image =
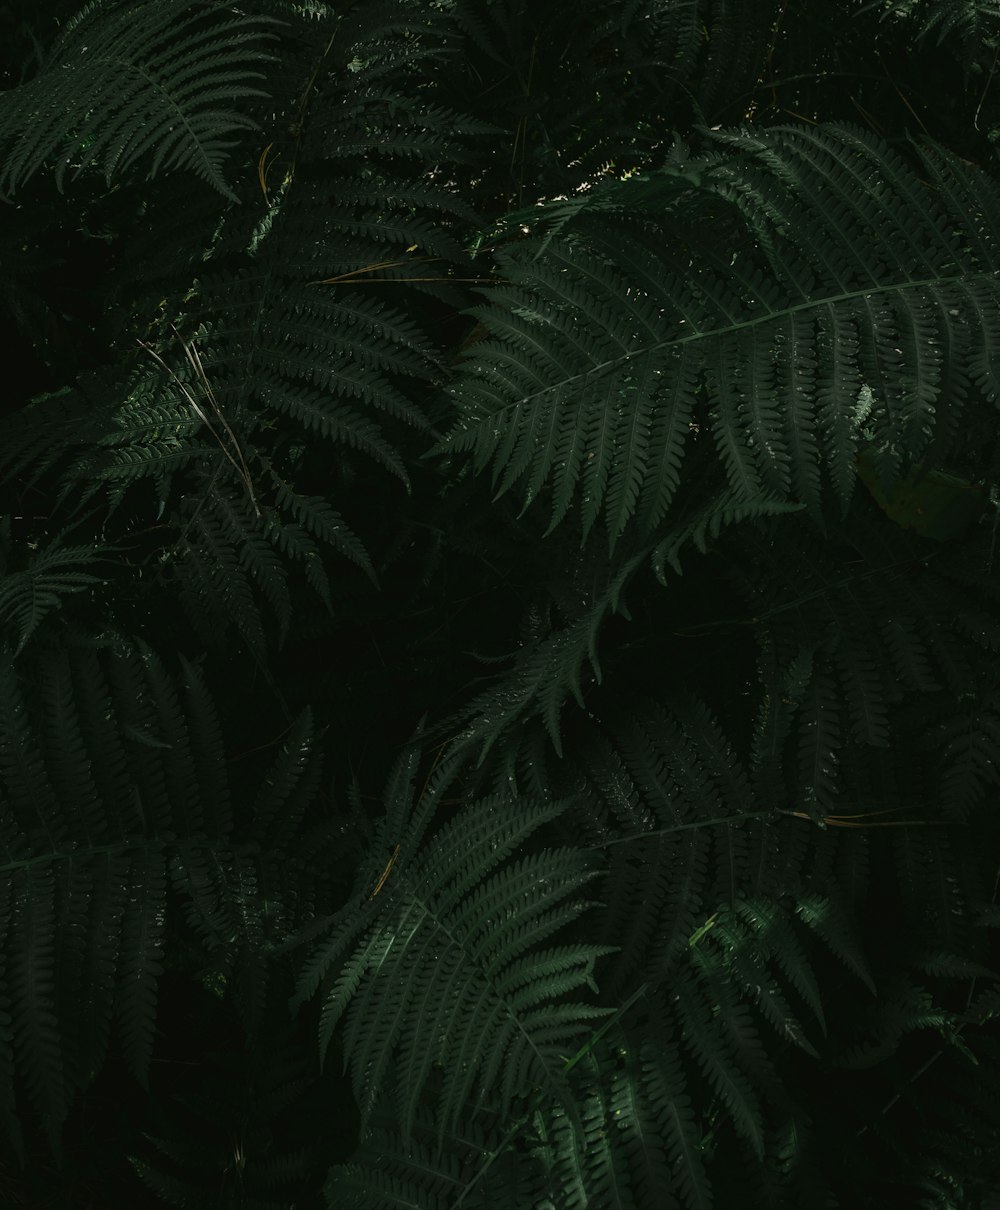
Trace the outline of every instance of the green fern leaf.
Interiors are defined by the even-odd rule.
[[[851,505],[860,425],[855,416],[859,393],[878,384],[869,421],[876,433],[880,476],[893,476],[925,452],[935,431],[935,404],[950,366],[972,365],[972,378],[991,399],[998,389],[991,363],[979,351],[1000,336],[994,323],[1000,215],[973,172],[934,144],[916,150],[938,190],[927,192],[909,166],[868,134],[839,127],[786,128],[713,135],[725,150],[709,154],[686,194],[665,202],[636,181],[629,206],[620,184],[607,207],[560,212],[560,237],[531,235],[497,255],[508,285],[486,290],[490,305],[475,312],[491,333],[461,361],[451,392],[457,405],[454,426],[434,451],[469,451],[479,472],[489,466],[498,496],[523,481],[526,506],[544,484],[551,488],[553,526],[576,494],[585,535],[602,512],[612,544],[633,520],[643,534],[654,527],[675,496],[680,461],[697,421],[708,421],[731,488],[741,501],[765,496],[804,503],[815,521],[823,521],[826,470],[843,514]],[[957,254],[950,231],[970,227],[964,201],[975,190],[991,218]],[[546,222],[543,204],[533,226]]]
[[[115,998],[115,1007],[125,1059],[136,1078],[146,1088],[154,1040],[157,980],[163,972],[163,912],[166,895],[166,879],[162,854],[153,848],[133,859],[124,890],[128,910],[123,913],[121,941],[122,952]]]
[[[671,1163],[671,1175],[685,1206],[692,1210],[710,1210],[713,1202],[703,1154],[703,1140],[693,1110],[690,1096],[686,1093],[682,1071],[677,1052],[666,1045],[648,1044],[641,1046],[639,1058],[642,1070],[641,1080],[645,1096],[663,1124],[667,1155]],[[655,1198],[655,1190],[649,1191]]]
[[[503,799],[489,799],[470,805],[415,852],[405,851],[405,831],[385,870],[372,881],[369,866],[358,898],[334,919],[330,933],[303,968],[294,1005],[306,1001],[322,981],[325,990],[320,1035],[321,1055],[325,1055],[335,1026],[346,1013],[343,1044],[365,1120],[391,1072],[398,1083],[404,1135],[411,1134],[421,1092],[438,1066],[444,1070],[440,1107],[442,1129],[450,1129],[489,1089],[507,1109],[538,1084],[557,1097],[566,1092],[562,1072],[565,1050],[604,1010],[562,999],[584,985],[593,989],[593,964],[608,949],[581,943],[540,950],[543,940],[576,918],[587,905],[579,896],[591,875],[579,855],[568,849],[533,853],[511,864],[505,860],[546,821],[557,818],[566,804],[534,806]]]
[[[82,546],[62,547],[55,541],[31,556],[24,570],[0,575],[0,627],[10,627],[16,638],[15,655],[20,654],[47,614],[60,607],[65,597],[104,582],[103,578],[83,569],[106,561],[106,556],[116,548]]]
[[[935,746],[940,745],[943,750],[941,754],[943,806],[949,815],[965,819],[973,807],[982,801],[989,790],[1000,782],[1000,715],[996,692],[976,697],[975,702],[954,713],[939,735],[935,736]]]
[[[241,989],[251,1030],[259,1023],[264,990],[263,957],[270,917],[281,918],[286,929],[295,922],[294,886],[280,879],[285,837],[274,835],[266,861],[232,851],[232,828],[222,740],[213,706],[195,668],[183,663],[187,692],[182,695],[149,648],[117,639],[114,651],[89,646],[68,652],[51,647],[25,653],[16,663],[8,648],[0,662],[0,851],[0,900],[9,908],[0,918],[0,1070],[13,1079],[14,1064],[24,1074],[28,1105],[40,1116],[54,1150],[74,1094],[90,1086],[106,1060],[113,1023],[125,1061],[138,1082],[147,1083],[155,1043],[158,983],[165,967],[168,941],[182,913],[211,956],[204,964]],[[300,819],[310,790],[308,774],[284,777],[285,801]],[[0,1088],[0,1116],[13,1108],[11,1083]]]
[[[429,1102],[422,1103],[412,1137],[403,1137],[389,1096],[383,1097],[373,1112],[370,1126],[356,1154],[346,1163],[332,1166],[324,1189],[327,1205],[352,1210],[459,1210],[522,1210],[526,1206],[534,1206],[545,1193],[541,1167],[530,1155],[504,1148],[499,1128],[489,1129],[473,1119],[465,1119],[452,1130],[439,1130]]]
[[[28,1058],[25,1068],[27,1091],[35,1109],[45,1123],[50,1141],[56,1149],[62,1124],[69,1109],[70,1099],[59,1041],[59,1023],[55,1008],[55,930],[56,926],[55,879],[51,871],[33,875],[19,871],[12,884],[10,897],[14,911],[8,942],[12,996],[11,1012],[15,1046],[20,1054]]]
[[[875,993],[875,984],[860,946],[845,912],[836,900],[818,895],[809,895],[800,900],[796,907],[796,912],[803,921],[821,937],[831,951],[865,984],[869,991]]]
[[[961,37],[973,48],[982,45],[984,50],[990,44],[989,39],[1000,31],[1000,8],[995,0],[870,0],[860,12],[881,7],[881,21],[893,20],[900,27],[909,26],[912,40],[919,43],[936,31],[936,43],[939,47],[951,36]]]
[[[712,994],[692,972],[679,973],[673,988],[686,1045],[690,1048],[712,1087],[724,1103],[736,1129],[747,1141],[758,1156],[763,1156],[762,1111],[748,1078],[734,1059],[731,1042],[725,1037],[724,1028],[740,1010],[730,1003],[727,1014],[720,1017]]]
[[[100,163],[107,181],[147,159],[150,178],[162,171],[191,170],[232,201],[239,200],[222,176],[223,161],[239,134],[257,126],[231,104],[240,98],[266,95],[248,82],[263,76],[257,65],[273,58],[262,49],[274,19],[235,13],[195,0],[170,0],[154,6],[95,0],[67,24],[37,77],[0,97],[0,192],[15,192],[46,163],[52,165],[60,189],[68,168],[77,176],[87,168]]]

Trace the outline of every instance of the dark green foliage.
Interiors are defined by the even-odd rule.
[[[0,1200],[11,1205],[570,1210],[916,1206],[979,1210],[998,1190],[1000,646],[998,575],[1000,275],[995,6],[979,3],[562,2],[171,0],[0,10],[0,187],[5,197],[0,310],[17,336],[0,450]]]
[[[866,423],[876,439],[878,471],[886,481],[920,457],[935,438],[934,405],[944,387],[961,398],[971,384],[990,400],[997,393],[991,360],[979,351],[996,343],[996,210],[986,201],[986,186],[954,158],[930,148],[922,159],[935,191],[930,197],[904,162],[858,131],[777,129],[716,136],[725,149],[698,161],[680,158],[659,172],[585,195],[545,231],[545,214],[519,213],[514,220],[541,229],[498,258],[511,286],[489,292],[491,305],[476,312],[493,335],[463,361],[454,388],[458,417],[444,448],[473,451],[478,471],[488,465],[499,494],[523,478],[526,504],[548,485],[554,528],[580,494],[584,538],[600,514],[614,543],[633,520],[643,534],[659,526],[677,491],[693,422],[709,426],[731,488],[744,501],[765,494],[804,501],[818,522],[825,514],[824,480],[844,513],[854,492],[859,434]],[[983,198],[984,211],[973,221],[963,208],[970,195]],[[513,348],[531,347],[531,359],[515,367]],[[883,407],[863,416],[873,388]]]
[[[233,135],[256,126],[235,103],[262,92],[247,83],[263,75],[255,66],[268,57],[263,49],[272,21],[235,14],[203,0],[168,0],[144,11],[134,3],[94,0],[73,17],[47,55],[38,74],[5,96],[0,125],[0,191],[17,191],[43,164],[50,164],[61,187],[68,166],[78,172],[99,162],[108,181],[150,156],[149,176],[175,169],[190,170],[236,201],[220,170]]]
[[[0,729],[3,779],[7,965],[11,975],[9,1047],[24,1075],[30,1098],[56,1142],[74,1091],[86,1088],[106,1059],[111,1025],[115,1022],[124,1059],[141,1084],[147,1082],[154,1041],[157,981],[162,973],[169,897],[173,896],[205,950],[205,972],[240,985],[242,1009],[252,1021],[257,1014],[247,980],[267,978],[259,954],[268,933],[286,926],[261,897],[268,882],[281,889],[282,910],[294,909],[294,870],[290,880],[241,839],[231,811],[221,735],[213,706],[199,672],[181,657],[183,698],[149,648],[111,643],[104,652],[89,647],[42,650],[27,664],[4,652]],[[255,815],[262,822],[280,785],[283,798],[295,791],[309,766],[303,761],[292,777],[278,765],[270,793],[263,791]],[[293,742],[309,751],[310,732],[297,725]]]
[[[994,40],[1000,31],[1000,9],[994,0],[875,0],[867,7],[881,10],[881,20],[891,20],[910,33],[913,40],[918,42],[932,35],[939,45],[950,36],[956,36],[966,40],[966,49],[974,54],[980,52]]]

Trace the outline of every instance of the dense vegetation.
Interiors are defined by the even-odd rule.
[[[382,4],[279,0],[100,0],[90,3],[0,4],[0,306],[9,339],[0,472],[0,1204],[15,1207],[324,1207],[523,1210],[814,1207],[1000,1208],[1000,900],[1000,439],[1000,12],[994,0],[573,0],[391,0]]]

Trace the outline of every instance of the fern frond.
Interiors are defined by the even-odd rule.
[[[479,762],[483,761],[494,743],[506,730],[537,713],[541,714],[552,745],[558,755],[562,754],[560,715],[566,698],[571,691],[579,706],[584,706],[582,676],[585,662],[589,661],[595,680],[600,681],[596,638],[601,623],[615,608],[615,603],[628,577],[642,562],[641,556],[630,561],[584,617],[538,642],[518,655],[515,668],[498,686],[473,699],[463,711],[461,719],[450,719],[449,728],[456,722],[471,718],[455,739],[453,753],[479,743]]]
[[[116,650],[44,648],[15,659],[7,649],[0,664],[0,890],[9,908],[0,926],[4,991],[0,1009],[10,1015],[10,1030],[0,1048],[0,1065],[12,1079],[11,1051],[24,1078],[28,1102],[43,1122],[54,1149],[73,1097],[91,1084],[104,1064],[114,1024],[125,1062],[141,1085],[148,1079],[156,1032],[157,994],[178,904],[225,977],[244,987],[259,973],[268,928],[256,858],[235,852],[221,734],[207,690],[192,665],[183,665],[187,691],[183,695],[149,648],[118,641]],[[287,929],[296,920],[297,904],[274,870],[288,855],[276,833],[265,866],[272,915]],[[286,799],[308,788],[305,765],[283,775]],[[0,1092],[0,1106],[13,1104],[9,1085]]]
[[[869,1068],[895,1054],[903,1038],[909,1033],[923,1029],[945,1032],[958,1023],[955,1014],[935,1003],[933,994],[904,975],[898,974],[889,987],[883,980],[878,1005],[867,1006],[860,1023],[866,1035],[836,1057],[836,1065],[859,1070]]]
[[[217,458],[217,450],[199,438],[204,426],[182,399],[155,399],[148,374],[136,381],[125,402],[106,418],[102,434],[68,467],[66,492],[83,489],[83,499],[89,499],[101,484],[105,486],[110,513],[120,505],[129,485],[148,476],[153,478],[158,500],[165,501],[169,498],[173,474],[197,461]]]
[[[541,948],[544,940],[577,918],[588,905],[580,896],[592,875],[579,855],[568,849],[535,851],[512,863],[507,859],[544,823],[557,817],[566,804],[532,805],[500,798],[483,800],[467,807],[413,853],[404,829],[382,877],[366,863],[356,898],[336,916],[300,974],[294,1005],[302,1004],[323,984],[320,1053],[325,1056],[336,1024],[344,1017],[343,1047],[365,1121],[391,1070],[398,1093],[404,1137],[412,1132],[420,1095],[436,1068],[445,1070],[439,1101],[441,1127],[448,1130],[488,1092],[507,1110],[537,1085],[556,1097],[564,1094],[563,1051],[605,1010],[563,998],[586,985],[594,990],[593,965],[607,948],[580,943]]]
[[[146,160],[149,178],[162,171],[190,170],[232,201],[239,200],[221,173],[226,155],[242,133],[257,128],[232,102],[266,94],[249,82],[264,78],[258,66],[274,57],[264,50],[274,19],[235,13],[195,0],[171,0],[155,5],[93,0],[67,25],[35,78],[0,96],[0,191],[13,193],[46,164],[52,165],[60,190],[69,167],[75,177],[90,166],[100,165],[108,182]]]
[[[690,971],[679,972],[675,986],[676,1010],[686,1044],[717,1099],[738,1133],[760,1158],[763,1153],[763,1110],[755,1089],[742,1061],[744,1047],[758,1063],[761,1057],[760,1045],[744,1005],[720,977],[722,972],[717,969],[703,975]]]
[[[680,554],[688,544],[705,554],[708,541],[732,525],[800,510],[802,506],[763,499],[742,502],[726,489],[714,499],[690,505],[658,543],[644,546],[626,557],[609,553],[607,561],[592,553],[579,560],[569,573],[569,582],[557,603],[565,621],[562,626],[539,629],[532,642],[523,642],[514,657],[514,668],[440,726],[444,731],[460,728],[451,745],[453,755],[478,745],[480,765],[497,742],[539,715],[555,751],[561,757],[563,749],[561,714],[570,694],[582,709],[585,705],[585,687],[603,680],[598,651],[599,634],[613,614],[630,619],[624,593],[648,557],[658,581],[667,587],[667,563],[671,571],[682,576]]]
[[[976,696],[975,701],[965,701],[934,737],[934,744],[941,749],[943,808],[949,816],[962,819],[967,818],[972,809],[982,802],[988,791],[1000,784],[1000,718],[996,690]]]
[[[973,45],[1000,33],[1000,4],[995,0],[873,0],[862,9],[882,8],[881,21],[893,20],[900,25],[910,25],[912,40],[919,42],[936,32],[936,43],[939,47],[949,36],[957,35]]]
[[[594,726],[587,726],[572,747],[573,755],[586,775],[588,795],[595,800],[601,834],[592,841],[595,850],[606,853],[607,868],[600,895],[603,902],[601,939],[621,949],[611,962],[609,976],[618,985],[628,985],[640,970],[654,986],[669,976],[697,925],[714,911],[720,898],[709,872],[714,869],[716,885],[729,873],[727,860],[743,843],[735,834],[760,824],[754,818],[742,823],[742,816],[755,814],[748,778],[730,744],[703,702],[678,698],[667,704],[637,700]],[[745,886],[732,871],[733,894],[742,894]]]
[[[38,395],[20,410],[4,417],[5,434],[3,447],[0,451],[0,482],[8,484],[21,479],[29,485],[35,485],[79,441],[86,438],[92,429],[93,407],[83,392],[67,387],[50,394]]]
[[[70,1105],[70,1093],[65,1076],[59,1036],[59,1023],[55,1008],[56,991],[55,972],[56,880],[51,871],[45,870],[31,876],[19,870],[9,885],[13,913],[7,943],[9,958],[8,968],[12,991],[11,1000],[12,1033],[16,1053],[25,1058],[27,1092],[35,1110],[45,1123],[53,1150],[57,1147],[60,1130]]]
[[[163,855],[154,848],[148,850],[132,862],[128,878],[122,890],[127,907],[122,916],[118,973],[115,1004],[123,1053],[127,1064],[141,1084],[145,1087],[153,1050],[157,1000],[156,985],[162,973],[164,918],[167,885]]]
[[[72,467],[64,494],[104,495],[113,511],[148,476],[156,487],[160,516],[182,533],[156,574],[177,580],[198,634],[208,642],[232,619],[245,643],[260,656],[266,645],[266,624],[258,593],[277,622],[279,643],[287,633],[293,605],[287,581],[289,564],[299,563],[310,585],[329,603],[328,555],[331,548],[374,576],[370,555],[341,514],[335,495],[355,478],[353,451],[373,459],[409,488],[407,461],[384,421],[420,429],[427,424],[413,396],[441,367],[426,331],[426,297],[449,297],[451,264],[467,259],[457,232],[476,218],[453,193],[428,181],[451,156],[462,124],[447,112],[408,102],[397,112],[389,82],[376,80],[389,67],[401,80],[409,69],[406,58],[435,55],[433,38],[416,48],[398,33],[400,61],[387,50],[394,37],[382,11],[339,21],[335,50],[321,55],[322,73],[303,76],[304,95],[285,98],[296,127],[307,117],[322,134],[321,145],[310,142],[311,174],[299,182],[293,169],[302,132],[274,152],[286,175],[260,215],[259,207],[212,218],[201,231],[207,263],[195,282],[172,280],[157,307],[153,338],[141,342],[153,359],[110,393],[119,397],[102,411],[98,433]],[[299,487],[305,463],[316,472],[315,436],[336,450],[320,497]],[[416,247],[436,262],[429,284],[410,283]],[[384,137],[391,128],[403,145],[391,148]],[[374,52],[362,45],[369,36],[382,41]]]
[[[732,490],[726,490],[696,510],[686,524],[679,521],[653,549],[651,557],[653,571],[662,585],[667,586],[666,563],[677,576],[684,574],[678,557],[684,546],[690,543],[702,554],[707,553],[709,539],[716,539],[724,529],[746,521],[798,512],[805,506],[764,498],[741,500]]]
[[[428,1104],[423,1104],[411,1139],[400,1134],[398,1117],[389,1117],[388,1097],[379,1106],[368,1134],[352,1162],[333,1168],[326,1191],[329,1202],[369,1210],[384,1206],[418,1206],[427,1210],[457,1210],[462,1207],[549,1205],[629,1207],[633,1210],[660,1210],[664,1207],[709,1210],[713,1203],[707,1168],[707,1138],[688,1094],[676,1042],[669,1029],[659,1025],[650,1031],[614,1030],[607,1040],[594,1042],[570,1076],[575,1109],[571,1116],[564,1106],[546,1104],[519,1118],[504,1134],[501,1119],[465,1120],[453,1130],[438,1130]]]
[[[282,637],[287,628],[290,608],[285,580],[287,574],[242,502],[212,491],[202,505],[187,509],[190,515],[182,532],[173,574],[180,580],[180,598],[194,626],[206,643],[216,646],[229,627],[234,625],[249,649],[260,656],[266,649],[264,624],[254,589],[263,592],[274,610]]]
[[[354,1210],[402,1210],[406,1207],[418,1207],[422,1210],[520,1210],[545,1193],[541,1165],[523,1151],[505,1147],[501,1123],[487,1123],[465,1118],[452,1129],[440,1130],[428,1100],[420,1105],[418,1118],[409,1137],[403,1135],[389,1095],[379,1100],[361,1145],[348,1162],[331,1167],[324,1191],[328,1205]]]
[[[797,903],[796,912],[802,921],[819,935],[833,954],[874,993],[875,984],[860,946],[843,909],[837,900],[815,895],[808,895]]]
[[[26,567],[18,571],[8,571],[4,568],[6,551],[0,551],[0,627],[7,629],[16,641],[15,655],[20,654],[47,614],[60,607],[64,598],[104,582],[103,578],[83,569],[95,566],[108,561],[107,555],[113,552],[113,547],[61,546],[54,540],[29,558]],[[0,542],[6,545],[10,535],[0,531]],[[9,518],[5,518],[5,525],[9,528]]]
[[[316,576],[314,587],[326,603],[328,595],[327,582],[320,563],[318,549],[302,531],[306,531],[356,564],[374,580],[375,574],[368,553],[362,543],[343,519],[324,498],[298,494],[272,471],[271,477],[276,489],[276,502],[279,509],[285,509],[295,520],[297,528],[274,523],[275,540],[281,545],[287,543],[292,554],[303,559],[308,577]]]
[[[869,506],[859,499],[850,527],[832,529],[833,544],[818,549],[797,520],[782,521],[786,540],[780,566],[772,562],[758,530],[747,529],[744,542],[727,548],[727,574],[742,582],[745,556],[749,580],[745,581],[748,617],[727,622],[753,627],[765,652],[782,653],[791,676],[796,653],[808,652],[808,661],[795,674],[794,694],[772,682],[768,695],[769,727],[780,727],[783,739],[772,733],[768,761],[776,787],[781,785],[787,745],[794,733],[799,773],[796,797],[819,805],[822,814],[831,813],[844,789],[841,768],[846,762],[845,743],[885,749],[893,745],[900,705],[918,693],[932,699],[944,687],[957,696],[968,690],[983,642],[990,642],[988,624],[971,605],[980,583],[976,546],[932,553],[924,540],[911,538],[896,527],[874,527],[864,522]],[[955,601],[950,583],[969,581],[958,593],[969,602],[967,619],[945,602]],[[774,598],[765,580],[770,575],[784,586]],[[928,747],[948,742],[932,730],[928,732]],[[770,569],[761,579],[757,571],[765,563]]]
[[[613,194],[614,223],[590,207],[565,217],[558,239],[534,234],[496,253],[508,286],[485,290],[489,303],[475,312],[492,334],[460,363],[452,392],[457,412],[453,427],[434,452],[470,451],[477,472],[489,466],[497,495],[521,482],[526,504],[546,485],[551,492],[551,526],[557,525],[577,496],[585,535],[602,512],[611,542],[634,520],[641,534],[655,528],[674,497],[691,425],[707,421],[731,488],[742,501],[764,495],[803,502],[817,522],[824,517],[828,478],[842,514],[851,506],[860,424],[855,417],[859,393],[869,387],[880,475],[891,481],[926,451],[936,430],[936,402],[952,365],[971,365],[974,384],[990,400],[998,391],[993,369],[980,350],[999,336],[995,320],[1000,213],[972,170],[933,144],[914,148],[934,191],[896,154],[867,134],[839,126],[750,131],[712,136],[720,147],[693,169],[673,164],[662,173],[685,181],[686,191],[647,195],[643,181]],[[951,231],[970,227],[963,199],[978,189],[986,219],[958,249]],[[533,227],[546,222],[543,204]]]
[[[703,5],[704,35],[707,47],[702,49],[703,66],[698,75],[699,84],[698,99],[706,114],[720,114],[720,120],[731,122],[743,116],[737,108],[755,81],[760,63],[766,60],[776,21],[781,22],[780,7],[772,0],[765,0],[763,4],[732,10],[727,6]]]

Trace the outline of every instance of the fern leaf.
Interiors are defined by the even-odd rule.
[[[457,723],[463,726],[452,749],[454,755],[475,744],[480,744],[479,763],[484,760],[495,742],[509,726],[540,714],[555,752],[562,755],[561,712],[570,692],[580,707],[584,702],[583,668],[589,661],[593,680],[601,681],[597,642],[601,625],[611,613],[628,614],[622,598],[624,590],[649,553],[648,548],[614,566],[595,572],[604,582],[589,586],[590,597],[582,616],[570,618],[568,624],[518,651],[514,669],[450,720],[449,727]]]
[[[800,778],[807,801],[817,803],[825,814],[836,801],[839,782],[839,771],[841,740],[835,684],[827,669],[820,669],[814,675],[804,699],[799,744],[799,758]]]
[[[0,576],[0,626],[10,626],[17,638],[15,653],[19,655],[47,614],[60,607],[63,599],[68,595],[82,592],[95,585],[104,582],[102,578],[82,569],[104,561],[103,552],[111,552],[114,548],[82,546],[62,547],[54,541],[32,556],[24,570]]]
[[[563,749],[561,717],[566,698],[571,694],[579,706],[584,707],[584,670],[588,661],[593,674],[587,680],[601,684],[602,673],[598,655],[598,641],[601,628],[612,613],[629,617],[624,600],[625,590],[648,556],[657,579],[666,587],[666,563],[681,576],[680,553],[690,542],[704,554],[709,538],[717,537],[724,528],[748,520],[802,510],[803,506],[768,500],[740,501],[731,491],[724,491],[715,499],[679,518],[658,544],[640,548],[637,553],[594,570],[592,581],[587,584],[582,616],[570,617],[567,624],[518,651],[513,670],[499,679],[497,685],[472,700],[462,712],[449,719],[449,727],[462,726],[452,750],[455,754],[478,743],[480,765],[501,735],[532,717],[540,714],[553,747],[561,757]]]
[[[56,1148],[61,1126],[69,1108],[69,1094],[59,1042],[59,1023],[55,1008],[55,879],[50,871],[32,875],[25,871],[13,880],[11,900],[14,911],[8,944],[11,957],[9,972],[12,992],[12,1021],[17,1050],[24,1059],[24,1073],[29,1097],[44,1123],[51,1143]]]
[[[125,889],[128,907],[122,918],[122,954],[115,1000],[115,1007],[125,1059],[136,1078],[143,1087],[147,1087],[149,1066],[152,1055],[156,1007],[156,983],[163,970],[163,921],[166,895],[166,881],[162,854],[152,848],[132,862]]]
[[[977,699],[956,712],[935,738],[935,745],[942,748],[940,759],[942,770],[941,783],[944,807],[950,814],[965,819],[976,804],[982,801],[989,788],[997,785],[1000,778],[1000,719],[998,715],[996,693],[991,693]]]
[[[54,1150],[73,1095],[91,1084],[106,1058],[114,1022],[125,1062],[141,1084],[147,1081],[155,1042],[158,985],[178,907],[212,953],[206,963],[247,993],[248,1026],[259,1024],[264,991],[263,958],[269,920],[261,904],[270,896],[270,914],[295,922],[295,900],[273,870],[287,856],[278,843],[265,862],[232,853],[225,760],[214,708],[192,665],[184,665],[188,693],[183,697],[149,647],[118,640],[116,650],[46,648],[15,659],[8,649],[0,665],[0,837],[6,855],[0,867],[0,899],[10,908],[0,920],[0,966],[5,974],[0,1006],[0,1066],[12,1054],[26,1081],[27,1103],[40,1116]],[[10,1084],[0,1088],[0,1115],[10,1103]]]
[[[372,1115],[370,1127],[355,1155],[346,1163],[331,1167],[324,1191],[328,1204],[352,1210],[403,1210],[407,1207],[427,1210],[517,1210],[535,1203],[545,1193],[541,1165],[531,1156],[502,1146],[503,1138],[496,1126],[492,1129],[466,1118],[452,1130],[439,1130],[428,1100],[420,1105],[419,1120],[411,1137],[403,1136],[389,1096],[380,1100]]]
[[[654,985],[670,977],[698,922],[699,909],[709,902],[716,908],[709,876],[718,842],[713,833],[732,826],[724,821],[739,818],[750,804],[749,787],[732,749],[705,706],[695,700],[685,703],[678,698],[668,704],[639,700],[609,718],[596,732],[588,728],[572,755],[587,769],[590,790],[601,813],[604,835],[593,847],[608,854],[608,870],[602,886],[602,939],[621,948],[610,964],[609,977],[622,984],[641,970]],[[713,771],[722,752],[731,770],[727,786],[721,786]]]
[[[214,646],[230,625],[234,625],[249,649],[261,656],[266,649],[264,622],[253,589],[253,582],[240,563],[253,561],[244,555],[244,545],[258,541],[256,524],[231,501],[226,501],[213,492],[212,508],[196,509],[182,536],[176,572],[182,583],[181,597],[196,629]],[[273,580],[281,582],[285,574],[281,564],[271,563],[255,568],[266,579],[270,576],[272,597],[276,592]],[[284,601],[277,589],[278,608]]]
[[[314,730],[311,710],[307,709],[293,723],[286,741],[263,782],[253,812],[263,837],[273,837],[286,828],[294,831],[301,810],[289,812],[290,800],[294,801],[299,784],[315,757]]]
[[[233,821],[227,781],[222,765],[223,738],[217,712],[201,672],[181,655],[180,662],[185,682],[187,711],[191,721],[189,729],[192,767],[188,793],[200,799],[198,812],[195,817],[206,826],[207,834],[220,840],[232,832]]]
[[[674,987],[678,1013],[686,1046],[692,1051],[712,1087],[725,1104],[735,1127],[759,1156],[763,1156],[762,1110],[745,1074],[734,1061],[730,1048],[720,1030],[712,997],[693,973],[678,974]]]
[[[257,66],[272,57],[263,48],[274,19],[232,13],[204,3],[174,0],[154,6],[95,0],[68,23],[36,78],[3,95],[0,105],[0,191],[14,192],[47,163],[52,165],[60,189],[69,167],[77,177],[84,169],[99,163],[108,182],[143,160],[149,161],[148,176],[171,170],[191,170],[232,201],[239,200],[221,175],[226,153],[242,132],[255,129],[255,124],[231,104],[241,98],[266,95],[248,82],[264,76]]]
[[[489,1089],[498,1088],[507,1107],[538,1083],[558,1096],[564,1092],[561,1053],[602,1010],[579,1003],[563,1003],[561,997],[585,985],[593,987],[593,963],[606,949],[582,944],[539,950],[541,941],[577,917],[586,904],[577,897],[591,874],[570,850],[543,851],[509,865],[504,859],[545,821],[557,817],[563,805],[531,808],[518,802],[486,800],[466,808],[416,853],[400,853],[379,889],[345,909],[301,976],[296,1004],[306,1000],[321,979],[326,980],[320,1043],[324,1053],[335,1025],[346,1012],[344,1046],[364,1117],[368,1116],[391,1067],[401,1081],[404,1136],[412,1132],[420,1092],[439,1065],[446,1070],[440,1100],[443,1128],[447,1129]]]
[[[956,255],[950,232],[968,221],[961,198],[982,187],[977,175],[935,145],[919,150],[925,169],[952,186],[931,196],[910,167],[876,140],[845,126],[718,134],[714,140],[727,149],[708,156],[682,196],[665,203],[636,181],[628,208],[621,185],[610,196],[615,223],[590,206],[562,216],[559,237],[533,235],[497,255],[508,285],[486,291],[490,304],[476,312],[492,334],[461,362],[452,392],[456,405],[455,425],[434,451],[470,451],[477,471],[490,464],[498,495],[524,481],[526,505],[544,483],[552,489],[552,526],[561,519],[573,494],[579,498],[584,535],[601,513],[613,544],[633,521],[646,533],[670,505],[673,474],[686,444],[692,385],[702,382],[718,455],[737,499],[799,500],[819,522],[824,514],[824,466],[844,514],[850,505],[859,427],[853,417],[860,390],[872,391],[881,475],[889,477],[920,457],[935,434],[937,402],[950,365],[973,364],[973,377],[991,397],[996,388],[991,365],[979,350],[995,338],[998,209],[987,201],[990,225]],[[719,255],[719,224],[703,217],[723,200],[731,210],[722,220],[732,254]],[[543,204],[533,225],[546,222]]]
[[[756,933],[756,943],[764,954],[779,966],[790,984],[811,1011],[822,1031],[826,1033],[826,1022],[822,1004],[822,995],[815,975],[799,940],[786,917],[775,905],[757,901],[744,901],[737,905],[737,911]],[[796,1042],[808,1051],[812,1049],[803,1039],[800,1031],[788,1030],[792,1019],[790,1013],[785,1015],[779,1027],[791,1032],[797,1032]]]
[[[950,36],[957,35],[973,45],[980,42],[985,43],[1000,27],[1000,9],[995,0],[905,0],[901,3],[887,0],[871,0],[862,11],[873,8],[882,8],[881,21],[893,20],[900,26],[909,26],[912,40],[918,43],[936,32],[936,45],[941,46]]]
[[[845,912],[835,899],[817,895],[811,895],[803,898],[796,906],[796,911],[802,920],[822,938],[828,947],[866,986],[874,995],[875,984],[860,946]]]
[[[293,491],[291,487],[272,472],[272,480],[276,487],[276,499],[279,507],[287,510],[299,525],[332,548],[338,551],[364,570],[374,582],[376,578],[368,553],[361,542],[337,512],[321,497],[303,496]],[[315,561],[314,547],[306,546],[304,552],[307,574]],[[288,531],[287,527],[276,527],[279,542]],[[325,578],[320,582],[325,585]]]
[[[665,565],[669,564],[676,576],[684,575],[679,559],[680,551],[690,542],[703,554],[707,552],[709,538],[716,539],[725,528],[748,520],[800,511],[805,505],[788,503],[764,497],[748,500],[743,499],[731,490],[726,490],[694,512],[687,522],[680,521],[652,550],[652,567],[657,578],[666,588],[667,582]]]
[[[676,1050],[664,1045],[647,1044],[641,1048],[642,1079],[645,1095],[653,1108],[660,1116],[668,1156],[671,1162],[672,1177],[685,1206],[692,1210],[710,1210],[713,1200],[704,1160],[702,1136],[692,1109],[691,1097],[686,1093],[680,1061]]]

